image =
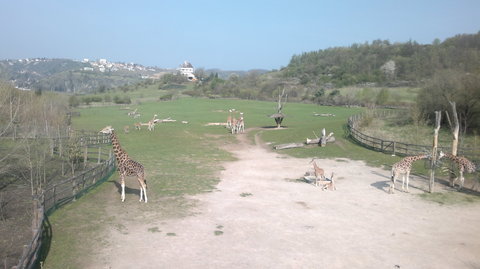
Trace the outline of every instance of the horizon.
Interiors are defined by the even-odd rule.
[[[94,2],[90,0],[77,3],[66,3],[49,0],[39,2],[32,0],[19,0],[0,4],[4,15],[0,17],[1,29],[8,42],[3,42],[0,48],[0,59],[44,58],[81,60],[85,58],[94,60],[105,59],[111,62],[135,63],[147,66],[169,69],[177,68],[186,59],[196,68],[244,71],[257,69],[274,70],[287,66],[292,56],[335,47],[346,47],[356,44],[370,43],[375,40],[389,40],[392,44],[414,41],[420,44],[431,44],[436,38],[441,41],[459,34],[477,34],[480,29],[480,17],[476,15],[480,9],[480,1],[464,0],[454,2],[448,1],[404,1],[400,3],[379,0],[362,3],[352,0],[334,2],[320,1],[298,1],[292,4],[287,1],[244,1],[240,3],[226,3],[214,1],[195,2],[190,0],[178,1],[139,1],[132,3],[113,1]]]

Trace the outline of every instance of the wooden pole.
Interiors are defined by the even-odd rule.
[[[85,144],[84,153],[84,169],[87,165],[88,155],[88,148],[87,144]]]
[[[433,145],[432,149],[430,167],[430,173],[429,188],[429,192],[432,193],[434,192],[434,182],[435,166],[437,157],[438,139],[438,135],[440,127],[441,115],[441,111],[435,111],[436,121],[436,125],[434,131]]]

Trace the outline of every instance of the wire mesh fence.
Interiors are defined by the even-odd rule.
[[[33,197],[32,239],[23,249],[23,253],[19,260],[18,264],[12,268],[18,269],[29,268],[38,268],[42,246],[49,237],[51,231],[47,216],[63,205],[75,200],[87,192],[92,188],[105,181],[115,171],[115,157],[111,152],[107,153],[101,146],[110,143],[110,139],[108,136],[92,134],[92,135],[80,136],[81,146],[85,148],[84,162],[97,162],[94,166],[60,182],[56,182],[48,186],[37,195]],[[64,138],[52,143],[58,142],[57,146],[65,142],[67,138]]]

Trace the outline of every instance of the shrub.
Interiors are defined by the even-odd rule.
[[[122,97],[120,97],[116,95],[115,95],[113,99],[114,103],[117,104],[131,104],[131,100],[130,97],[126,96]]]

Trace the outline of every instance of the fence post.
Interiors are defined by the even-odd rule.
[[[76,201],[76,178],[78,177],[73,177],[72,180],[72,191],[73,201]]]
[[[392,156],[396,156],[396,143],[397,142],[393,141],[393,152]]]
[[[50,153],[52,157],[54,154],[55,142],[53,141],[55,141],[53,137],[51,140],[50,138],[51,143],[50,144]]]
[[[98,157],[97,164],[99,164],[101,159],[101,148],[99,144],[98,149]]]
[[[56,210],[57,207],[56,202],[56,186],[58,185],[54,185],[53,190],[53,206]]]
[[[62,157],[63,157],[63,142],[62,144],[63,139],[59,138],[59,156]]]
[[[88,145],[86,142],[84,152],[84,169],[87,165],[88,155]]]

